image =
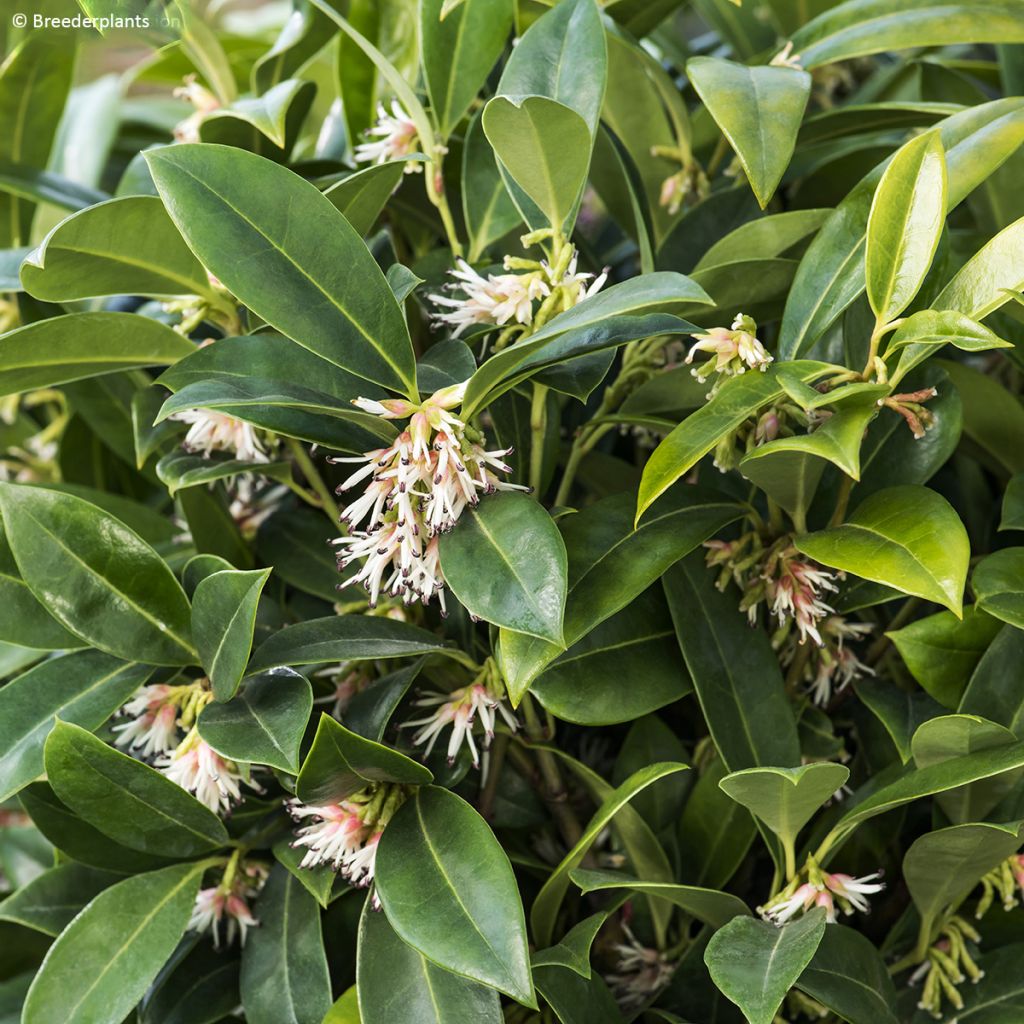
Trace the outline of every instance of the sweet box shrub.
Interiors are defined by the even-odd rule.
[[[1024,5],[1015,0],[295,0],[295,6],[41,0],[0,30],[0,673],[0,1020],[28,1024],[640,1024],[1022,1022],[1024,843],[1024,408]]]

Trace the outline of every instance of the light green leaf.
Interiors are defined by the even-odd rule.
[[[177,145],[146,153],[150,169],[170,215],[192,249],[225,286],[258,315],[309,350],[366,379],[416,397],[414,354],[402,313],[379,267],[352,226],[316,188],[285,168],[241,150],[211,145]]]
[[[388,824],[380,840],[375,865],[375,885],[388,920],[400,937],[430,960],[448,970],[490,986],[529,1006],[537,1005],[530,970],[526,927],[518,888],[509,859],[484,820],[464,800],[447,790],[429,786],[412,794]]]
[[[899,150],[882,175],[874,195],[866,230],[866,275],[868,299],[879,324],[887,324],[906,309],[919,290],[931,265],[942,232],[947,204],[947,184],[945,158],[939,133],[930,132],[914,139]]]
[[[791,159],[805,108],[810,95],[811,77],[806,72],[784,67],[764,66],[751,67],[714,57],[694,57],[687,62],[686,69],[690,82],[738,156],[760,206],[764,209],[774,193]]]
[[[192,599],[192,631],[202,664],[210,681],[215,701],[229,701],[233,697],[245,672],[252,644],[258,603],[264,586],[272,570],[264,569],[247,572],[231,570],[218,571],[202,579],[196,587]],[[241,760],[261,760],[245,757]]]
[[[187,926],[205,866],[202,862],[177,865],[127,879],[101,892],[67,928],[50,949],[28,993],[21,1021],[28,1024],[119,1024],[140,999],[173,952]]]
[[[934,491],[917,486],[887,488],[867,498],[843,525],[797,537],[795,543],[800,551],[827,566],[851,573],[943,605],[961,617],[963,592],[970,555],[970,545],[963,525],[950,504]]]
[[[544,639],[562,647],[562,619],[565,607],[567,584],[567,559],[565,545],[553,520],[537,502],[524,494],[510,492],[483,497],[479,506],[462,518],[457,529],[441,536],[440,555],[445,581],[455,595],[474,616],[501,627]]]
[[[219,753],[232,761],[265,764],[293,774],[298,772],[299,748],[312,708],[312,693],[309,682],[302,676],[288,669],[274,669],[265,673],[248,678],[241,693],[224,703],[209,704],[202,712],[198,721],[200,736]]]

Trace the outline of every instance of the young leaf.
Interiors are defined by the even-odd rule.
[[[227,834],[220,819],[179,786],[151,767],[115,750],[86,730],[58,721],[45,742],[45,766],[49,781],[58,797],[91,824],[117,842],[134,850],[170,857],[191,857],[206,853],[226,843]]]
[[[772,1024],[785,996],[812,959],[826,929],[825,911],[820,908],[780,928],[749,917],[737,917],[713,935],[704,953],[704,960],[716,985],[729,999],[740,1007],[750,1024]]]
[[[302,802],[314,804],[338,803],[372,783],[390,782],[412,785],[428,785],[434,777],[426,767],[398,752],[350,731],[325,713],[321,717],[312,746],[304,761],[297,780],[296,793]]]
[[[289,669],[278,668],[248,678],[241,693],[226,702],[209,704],[200,715],[198,725],[201,737],[223,756],[237,762],[266,764],[294,774],[298,772],[299,746],[307,724],[312,706],[312,694],[309,682],[304,677]]]
[[[242,150],[210,145],[180,145],[147,152],[149,166],[169,212],[191,248],[237,297],[265,320],[314,353],[366,379],[417,398],[414,357],[405,321],[382,273],[356,231],[321,193],[289,170]]]
[[[565,545],[553,519],[537,502],[524,494],[509,492],[484,497],[479,506],[464,516],[456,529],[442,536],[440,548],[441,563],[447,585],[472,615],[504,628],[534,636],[562,647],[562,625],[567,589],[567,559]]]
[[[205,866],[204,862],[177,865],[127,879],[103,891],[75,918],[50,949],[28,993],[21,1021],[30,1024],[119,1024],[133,1008],[173,952],[188,923]]]
[[[942,232],[947,204],[947,186],[945,158],[939,133],[931,132],[917,137],[900,149],[881,177],[872,202],[866,233],[866,274],[868,298],[879,324],[885,324],[896,318],[912,302],[928,272]]]
[[[466,803],[448,790],[432,787],[417,790],[396,813],[380,838],[374,878],[387,919],[400,937],[430,960],[447,969],[494,988],[529,1006],[537,1005],[530,973],[525,921],[518,889],[508,858],[484,820]]]
[[[243,953],[240,981],[241,998],[247,1021],[253,1024],[319,1024],[331,1006],[331,989],[318,909],[312,897],[293,875],[280,865],[275,865],[253,909],[260,925],[248,936]]]
[[[797,537],[795,543],[800,551],[825,565],[842,570],[946,606],[959,618],[962,614],[962,598],[970,554],[970,546],[964,526],[950,504],[935,492],[923,487],[903,486],[890,488],[872,495],[857,508],[844,525]]]
[[[93,646],[115,656],[150,664],[185,665],[196,662],[190,635],[188,600],[167,565],[145,541],[111,514],[71,494],[27,486],[0,483],[0,507],[8,540],[21,574],[38,600],[69,630]]]
[[[215,701],[229,701],[235,694],[245,671],[251,649],[258,603],[264,586],[271,573],[270,569],[248,572],[228,570],[213,573],[199,582],[192,597],[192,632],[201,661],[210,681]],[[261,760],[257,758],[242,758],[242,760]]]
[[[785,67],[764,66],[750,67],[713,57],[694,57],[687,62],[686,72],[695,90],[737,154],[760,206],[764,210],[774,193],[792,157],[800,124],[810,95],[811,77],[806,72]]]
[[[5,800],[43,773],[43,746],[56,718],[89,730],[96,729],[144,683],[153,671],[151,667],[122,661],[97,651],[86,650],[45,661],[5,685],[0,692],[0,801]]]
[[[393,1024],[397,1019],[471,1022],[475,1024],[500,1024],[502,1018],[497,992],[468,978],[441,968],[400,938],[384,913],[375,912],[367,899],[360,919],[357,946],[358,1019],[351,1024]],[[332,1017],[323,1024],[335,1024]],[[336,1024],[349,1024],[342,1019]]]

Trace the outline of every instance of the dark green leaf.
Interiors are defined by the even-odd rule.
[[[0,903],[0,919],[16,923],[54,937],[58,936],[86,904],[106,888],[122,879],[120,874],[96,869],[72,862],[57,866],[43,873]]]
[[[988,556],[975,567],[971,580],[979,608],[1000,620],[1018,628],[1024,628],[1024,548],[1007,548]]]

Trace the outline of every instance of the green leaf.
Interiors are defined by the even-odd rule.
[[[587,122],[573,109],[545,96],[528,96],[516,99],[498,96],[488,102],[483,115],[483,129],[503,168],[541,211],[551,226],[560,230],[578,203],[589,170],[592,140]]]
[[[328,199],[289,170],[241,150],[201,144],[166,147],[146,154],[153,177],[169,212],[191,248],[227,288],[258,315],[310,351],[366,379],[417,398],[414,355],[402,313],[382,273],[359,236]]]
[[[184,295],[211,296],[215,295],[203,267],[186,245],[158,197],[134,196],[109,200],[81,211],[60,222],[22,264],[21,275],[26,292],[41,300],[59,302],[109,295],[177,296]]]
[[[1002,513],[999,530],[1024,530],[1024,473],[1016,474],[1007,484],[1003,495],[1002,508]]]
[[[1016,667],[1024,656],[1024,632],[1012,626],[1004,626],[980,658],[967,686],[958,710],[964,713],[978,715],[1000,724],[1018,734],[1024,719],[1024,697],[1016,683]]]
[[[88,312],[55,317],[21,327],[5,335],[0,350],[0,395],[14,394],[124,370],[159,364],[170,364],[194,351],[194,345],[165,325],[145,317],[126,313]]]
[[[608,825],[620,810],[627,805],[634,797],[659,779],[688,769],[687,765],[671,762],[652,764],[636,772],[607,795],[587,825],[581,837],[549,876],[535,899],[530,912],[531,929],[536,943],[541,946],[550,945],[558,912],[569,886],[571,872],[578,868],[598,836]]]
[[[249,150],[272,159],[283,160],[294,144],[316,93],[315,83],[293,79],[277,83],[262,95],[255,97],[244,97],[214,111],[200,125],[200,137],[203,143],[220,143]],[[264,140],[269,140],[272,145],[268,146]]]
[[[850,927],[835,924],[826,928],[813,958],[796,982],[797,987],[851,1024],[899,1024],[895,1014],[896,990],[885,963],[874,944],[861,933]]]
[[[794,716],[786,695],[781,672],[767,636],[761,630],[751,630],[743,614],[739,611],[736,591],[719,592],[700,552],[696,552],[666,572],[663,583],[679,641],[704,716],[715,745],[728,768],[733,771],[758,766],[799,764],[800,752]]]
[[[513,14],[512,0],[463,0],[457,9],[448,11],[442,20],[443,0],[425,0],[420,5],[420,39],[423,69],[432,112],[442,138],[448,138],[470,107],[504,49],[512,28]]]
[[[144,683],[153,671],[151,667],[121,661],[97,651],[82,651],[44,661],[0,688],[0,801],[5,800],[43,773],[43,746],[56,718],[90,730],[96,729]]]
[[[487,496],[459,522],[458,528],[442,536],[440,548],[441,565],[447,585],[473,616],[507,629],[534,636],[562,646],[562,622],[567,592],[567,557],[564,542],[552,518],[538,503],[525,494],[510,492]]]
[[[487,248],[522,223],[522,217],[505,187],[494,153],[483,130],[483,109],[471,121],[464,141],[462,175],[462,194],[463,212],[470,241],[467,257],[471,263],[479,260]]]
[[[344,615],[314,619],[288,626],[272,636],[256,649],[248,668],[253,673],[276,667],[414,656],[431,653],[441,653],[447,649],[447,645],[433,634],[410,624],[382,617],[358,615]]]
[[[901,314],[916,296],[932,263],[942,232],[947,204],[946,164],[939,132],[930,132],[912,140],[899,150],[882,175],[874,195],[866,230],[866,270],[867,296],[879,324],[886,324]]]
[[[814,815],[816,811],[846,783],[850,774],[845,766],[827,762],[816,762],[793,768],[750,768],[727,775],[718,783],[722,790],[762,821],[786,844],[793,844],[798,834]]]
[[[324,195],[349,222],[357,233],[362,237],[368,234],[388,201],[401,182],[407,162],[397,160],[377,165],[372,165],[354,173],[325,189]]]
[[[102,891],[123,878],[121,874],[96,869],[72,862],[59,865],[45,872],[0,902],[0,919],[24,926],[54,937],[58,936],[88,903]]]
[[[275,859],[289,871],[316,900],[321,908],[326,909],[330,903],[334,886],[338,876],[329,864],[316,867],[301,867],[307,848],[294,846],[290,839],[284,839],[274,844],[272,851]]]
[[[992,616],[1017,628],[1024,628],[1024,547],[1001,549],[981,560],[975,568],[972,577],[972,586],[975,592],[978,607]]]
[[[1014,744],[1015,736],[1009,729],[974,715],[957,714],[936,716],[922,723],[915,731],[911,741],[911,749],[915,765],[922,769],[973,753],[1007,747]],[[1022,771],[1014,769],[989,778],[937,794],[936,801],[948,818],[955,823],[981,820],[1009,793],[1013,791],[1021,778]]]
[[[119,657],[154,664],[183,665],[195,663],[189,632],[189,605],[182,589],[166,564],[139,536],[113,516],[86,501],[69,494],[27,486],[1,484],[0,505],[10,546],[21,574],[38,600],[68,629],[93,646]]]
[[[172,495],[185,488],[205,485],[245,473],[252,473],[282,482],[291,482],[291,464],[282,460],[268,462],[252,462],[231,458],[225,455],[217,454],[210,456],[194,455],[180,448],[173,450],[161,458],[155,468],[158,477]],[[170,420],[164,419],[160,425],[173,425]]]
[[[546,667],[531,686],[531,692],[545,708],[562,720],[590,726],[607,725],[633,720],[679,700],[693,689],[684,667],[679,662],[679,653],[672,621],[657,586],[642,594],[618,613],[598,625]],[[644,666],[643,687],[624,686],[623,682],[639,663]]]
[[[734,430],[763,406],[770,404],[787,393],[780,380],[780,366],[773,365],[765,373],[747,373],[727,380],[707,403],[681,422],[656,448],[644,469],[637,505],[637,520],[641,517],[654,501],[712,450],[722,437]],[[786,375],[808,383],[827,372],[826,364],[809,361],[785,364]]]
[[[825,912],[820,908],[781,928],[749,917],[737,917],[713,935],[704,953],[704,960],[716,985],[729,999],[740,1007],[750,1024],[772,1024],[785,996],[811,961],[826,930]]]
[[[1023,840],[1020,836],[1021,822],[1007,824],[969,823],[936,830],[919,837],[910,847],[903,860],[903,875],[915,905],[923,921],[932,922],[945,907],[957,905],[971,892],[982,876],[1018,850]]]
[[[568,555],[569,586],[564,627],[564,642],[571,647],[607,618],[619,611],[655,582],[669,566],[742,513],[740,508],[712,490],[684,484],[669,494],[635,530],[632,526],[633,498],[628,494],[614,495],[562,520],[560,524]],[[516,705],[537,675],[561,653],[561,648],[547,642],[504,631],[501,635],[501,657],[511,698]]]
[[[686,62],[687,75],[696,92],[738,156],[760,206],[764,209],[774,193],[791,159],[804,112],[810,95],[811,77],[806,72],[784,67],[765,66],[751,67],[713,57],[695,57]]]
[[[933,697],[946,707],[956,709],[973,671],[1001,627],[998,620],[987,614],[975,605],[964,607],[962,620],[947,610],[925,617],[897,630],[887,632],[886,636],[892,641],[914,679]]]
[[[476,1024],[500,1024],[502,1016],[496,991],[437,966],[400,938],[384,913],[375,912],[367,899],[359,923],[356,970],[360,1024],[392,1024],[401,1019],[411,1022],[472,1022]],[[330,1016],[323,1024],[335,1024]],[[347,1024],[343,1018],[336,1024]]]
[[[625,890],[655,897],[668,902],[713,928],[720,928],[737,916],[750,916],[750,912],[745,903],[736,896],[712,889],[669,883],[647,882],[624,875],[618,872],[575,869],[570,872],[570,878],[584,892]]]
[[[239,1006],[239,960],[225,951],[211,953],[209,943],[199,942],[181,959],[181,946],[158,976],[139,1008],[139,1024],[218,1024]]]
[[[899,352],[899,362],[889,381],[894,385],[900,381],[908,371],[936,353],[941,346],[948,343],[963,351],[978,352],[1001,348],[1012,348],[1012,344],[1003,340],[985,326],[960,313],[953,311],[924,310],[909,317],[893,334],[884,358],[895,352]]]
[[[50,784],[59,798],[91,824],[117,842],[134,850],[170,857],[189,857],[206,853],[227,843],[227,834],[220,819],[189,794],[156,770],[110,747],[81,727],[57,721],[45,743],[45,767]]]
[[[949,503],[934,491],[917,485],[887,488],[867,498],[841,526],[797,537],[795,543],[800,551],[823,564],[946,606],[959,618],[962,614],[962,598],[970,554],[970,546],[963,524]]]
[[[618,903],[623,903],[629,898],[624,893],[618,902],[611,904],[611,907],[582,920],[572,927],[557,944],[533,953],[531,957],[531,965],[534,971],[540,966],[564,966],[585,978],[591,978],[590,951],[596,936],[608,918],[618,907]],[[571,872],[574,882],[576,874],[586,874],[586,871]]]
[[[50,949],[28,993],[21,1021],[28,1024],[119,1024],[133,1008],[173,952],[188,924],[205,863],[177,865],[124,880],[101,893],[73,920]]]
[[[525,1004],[536,1006],[530,972],[526,928],[518,888],[508,858],[484,820],[465,801],[447,790],[431,787],[415,791],[392,818],[381,837],[375,862],[375,884],[388,921],[403,940],[439,966],[492,987]]]
[[[318,1024],[331,1007],[331,988],[323,942],[319,910],[313,898],[291,873],[278,864],[273,868],[252,910],[260,924],[248,937],[242,957],[240,985],[242,1003],[248,1024]]]
[[[309,682],[302,676],[288,669],[274,669],[260,675],[249,677],[241,693],[224,703],[209,704],[201,713],[198,722],[201,737],[222,756],[237,762],[265,764],[293,774],[298,772],[299,748],[312,707],[312,693]]]
[[[805,354],[865,288],[864,249],[868,219],[875,188],[885,169],[885,162],[865,176],[843,200],[812,241],[802,259],[788,297],[778,347],[779,358],[789,359]],[[1005,99],[969,108],[946,118],[937,126],[946,155],[948,186],[948,209],[954,208],[1019,148],[1024,138],[1024,103],[1019,99]]]
[[[246,572],[227,570],[215,572],[201,580],[196,587],[192,599],[192,632],[201,662],[210,681],[215,701],[229,701],[234,696],[244,674],[251,649],[258,605],[263,588],[272,570],[265,569]],[[262,760],[258,758],[241,758],[246,761]]]
[[[896,7],[884,0],[849,0],[820,15],[795,33],[792,40],[795,52],[799,53],[802,65],[809,69],[856,57],[886,51],[969,43],[994,42],[1004,43],[1024,41],[1024,30],[1019,17],[1019,10],[1013,0],[975,0],[970,4],[951,5],[940,0],[907,0]]]
[[[420,659],[378,679],[353,696],[345,712],[346,726],[359,735],[380,742],[392,716],[425,664],[425,659]]]
[[[352,732],[325,713],[321,717],[313,743],[304,761],[297,781],[296,792],[301,802],[320,805],[339,802],[371,784],[386,782],[420,786],[429,784],[434,777],[426,767],[398,752]]]
[[[548,965],[535,968],[534,975],[538,990],[563,1024],[622,1024],[624,1018],[608,986],[600,976],[595,974],[586,979],[567,968],[556,965]]]
[[[730,232],[710,247],[696,264],[695,271],[753,258],[768,259],[781,256],[820,228],[832,211],[827,209],[810,209],[789,211],[759,218],[748,222]]]

